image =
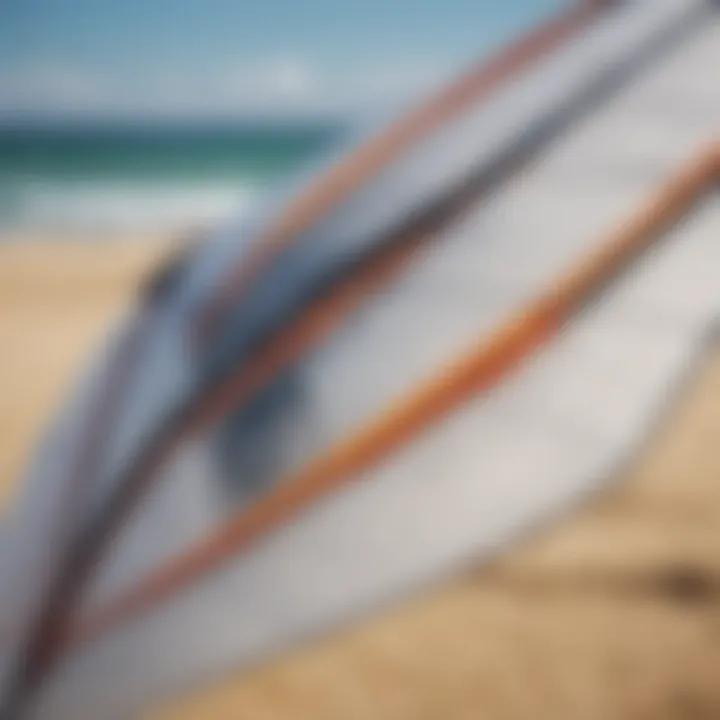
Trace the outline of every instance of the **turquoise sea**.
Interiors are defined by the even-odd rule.
[[[182,120],[171,112],[172,121],[58,121],[58,116],[33,116],[32,124],[4,119],[0,125],[0,231],[9,229],[45,234],[84,233],[97,238],[107,231],[151,231],[202,225],[242,214],[265,187],[306,164],[312,164],[367,122],[368,116],[376,121],[378,109],[371,103],[364,110],[336,114],[355,125],[352,129],[339,122],[285,118],[272,120],[196,121]],[[475,49],[467,61],[489,55],[567,4],[570,0],[518,0],[495,4],[482,0],[486,22],[471,28],[470,46]],[[432,50],[423,46],[421,58]],[[366,82],[382,80],[368,76]]]
[[[46,232],[89,232],[162,229],[213,221],[241,213],[265,185],[326,153],[343,138],[345,128],[333,123],[240,123],[231,124],[184,125],[180,124],[127,125],[95,124],[16,126],[0,128],[0,228]]]

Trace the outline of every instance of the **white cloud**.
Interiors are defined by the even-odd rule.
[[[307,100],[311,98],[316,87],[316,76],[314,70],[305,62],[289,59],[279,59],[267,65],[254,75],[254,82],[256,87],[264,87],[265,91],[281,98]]]
[[[78,107],[87,107],[101,100],[100,87],[95,78],[88,73],[60,63],[42,63],[4,69],[0,68],[0,113],[5,114],[17,113],[21,114],[71,110]]]
[[[215,82],[219,98],[237,108],[257,109],[305,106],[313,102],[320,88],[320,82],[317,72],[308,62],[290,58],[279,58],[262,62],[244,63],[226,72],[220,72]]]
[[[218,82],[222,97],[226,99],[231,107],[238,110],[281,110],[298,112],[349,113],[403,103],[430,90],[450,74],[447,66],[425,60],[355,65],[340,67],[320,67],[303,60],[285,58],[259,64],[243,64]]]
[[[352,114],[403,103],[429,89],[448,73],[446,67],[426,60],[367,64],[342,67],[321,67],[301,58],[280,57],[238,64],[229,63],[213,72],[156,71],[122,84],[117,78],[95,76],[90,72],[58,63],[48,63],[18,68],[0,70],[0,117],[31,114],[136,116],[157,115],[176,117],[257,114]]]

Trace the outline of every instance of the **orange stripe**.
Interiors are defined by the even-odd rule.
[[[640,212],[603,242],[599,250],[574,269],[548,292],[462,358],[410,396],[393,405],[377,420],[310,463],[305,469],[281,482],[276,490],[248,510],[236,515],[200,543],[164,565],[121,596],[74,626],[67,640],[74,643],[111,629],[133,615],[147,610],[180,591],[249,547],[254,542],[340,486],[347,478],[371,467],[470,398],[496,385],[520,363],[556,334],[564,323],[609,280],[626,267],[635,256],[688,211],[701,195],[717,181],[720,156],[714,144],[660,191]]]
[[[193,413],[185,418],[181,429],[168,444],[159,447],[154,455],[151,468],[145,468],[142,477],[148,478],[186,434],[191,434],[224,416],[269,382],[279,372],[295,362],[309,350],[322,342],[370,294],[383,286],[402,270],[425,241],[431,237],[428,232],[419,232],[383,249],[368,265],[362,267],[325,297],[311,305],[296,323],[267,346],[238,373],[206,396]],[[32,683],[43,677],[55,664],[67,648],[68,626],[72,618],[71,605],[77,595],[63,590],[54,600],[38,626],[26,656],[33,657],[37,673],[32,676]]]
[[[360,303],[399,273],[425,239],[426,235],[417,235],[402,244],[384,249],[368,266],[362,268],[319,300],[312,304],[293,325],[283,332],[256,356],[238,373],[209,393],[189,419],[185,431],[190,434],[200,431],[219,418],[223,417],[251,397],[255,392],[264,387],[284,369],[291,366],[306,354],[308,350],[316,347],[337,328],[348,315],[359,307]]]
[[[424,138],[452,118],[553,49],[564,39],[579,31],[611,3],[607,0],[586,0],[507,48],[489,63],[485,60],[439,94],[372,139],[321,177],[290,204],[271,227],[258,238],[254,254],[229,271],[218,292],[201,313],[198,320],[200,338],[206,338],[215,328],[225,310],[245,292],[249,284],[280,251],[306,229],[346,198],[364,182],[407,149]]]
[[[221,418],[268,384],[279,372],[295,363],[313,348],[318,346],[366,299],[397,276],[429,237],[428,233],[417,233],[398,244],[385,248],[366,266],[362,267],[349,278],[308,308],[297,322],[283,332],[236,374],[209,393],[186,420],[180,433],[173,440],[172,448],[185,436],[199,431]],[[56,650],[48,649],[48,657],[55,656]],[[166,454],[161,452],[161,459]]]

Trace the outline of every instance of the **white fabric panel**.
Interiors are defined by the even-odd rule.
[[[598,485],[638,444],[672,388],[686,371],[720,308],[716,268],[720,259],[720,207],[710,203],[565,330],[560,340],[487,399],[473,402],[384,464],[258,546],[253,553],[166,606],[79,652],[66,663],[37,708],[37,718],[109,717],[109,707],[122,716],[141,702],[239,662],[250,662],[282,645],[339,622],[437,577],[470,557],[482,556]],[[717,104],[717,93],[709,79],[720,64],[720,27],[710,23],[689,42],[642,75],[594,117],[564,136],[541,160],[463,220],[306,369],[311,415],[294,442],[293,466],[374,416],[389,400],[410,390],[545,286],[591,248],[712,135],[709,124],[677,115],[667,123],[648,109],[678,86],[680,76],[692,77],[686,96]],[[111,594],[213,524],[223,512],[207,473],[196,466],[208,460],[197,447],[170,472],[176,483],[159,488],[131,525],[95,588],[91,602]],[[680,2],[662,3],[680,14]]]
[[[562,509],[605,480],[642,440],[672,389],[691,366],[704,332],[695,322],[695,313],[705,318],[705,331],[720,309],[717,285],[710,272],[696,272],[719,252],[713,241],[720,228],[720,206],[715,202],[671,237],[663,250],[669,264],[657,260],[623,282],[564,332],[560,339],[487,399],[474,401],[391,458],[256,547],[254,552],[159,612],[134,622],[106,641],[92,645],[66,666],[47,702],[53,717],[73,716],[81,697],[84,708],[121,707],[125,699],[179,687],[165,682],[225,667],[240,658],[251,659],[405,593],[473,557],[497,550],[508,539]],[[670,314],[663,317],[665,296],[652,290],[686,242],[693,246],[692,261],[674,264],[673,283],[696,288],[696,297],[704,296],[687,323]]]

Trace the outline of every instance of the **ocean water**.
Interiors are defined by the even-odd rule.
[[[368,117],[378,120],[378,109],[371,104],[357,116],[353,113],[353,129],[332,122],[291,121],[188,124],[177,120],[170,123],[59,123],[36,117],[33,124],[0,125],[0,230],[101,236],[106,232],[150,231],[201,226],[241,215],[265,188],[331,152],[348,134],[365,125]],[[568,4],[571,0],[517,0],[506,3],[486,3],[487,22],[472,31],[477,34],[472,58],[487,56]]]
[[[238,215],[251,205],[257,194],[274,181],[321,157],[339,143],[346,130],[337,124],[250,124],[189,126],[175,125],[54,125],[0,127],[0,230],[47,233],[100,234],[107,232],[142,232],[202,225]]]

